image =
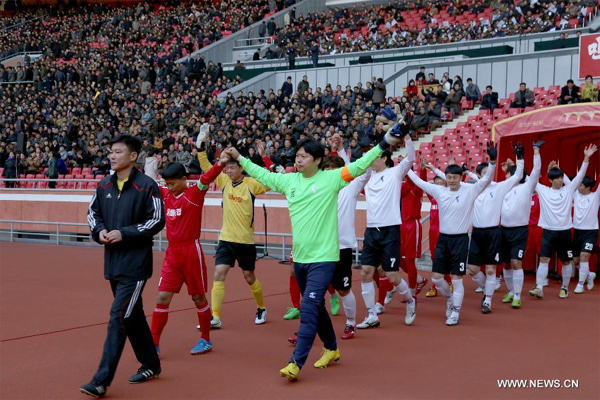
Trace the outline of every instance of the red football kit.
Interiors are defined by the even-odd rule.
[[[223,167],[216,163],[209,171],[202,175],[198,183],[191,186],[178,196],[173,195],[167,188],[161,188],[165,207],[167,234],[169,245],[166,251],[158,287],[160,292],[167,292],[178,293],[185,282],[190,295],[206,293],[208,288],[207,273],[203,252],[200,243],[203,205],[209,184],[213,182],[222,171]]]

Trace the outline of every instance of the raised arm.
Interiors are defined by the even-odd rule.
[[[443,187],[427,182],[423,180],[413,171],[409,170],[407,174],[408,176],[416,186],[420,188],[425,192],[433,197],[438,200],[442,192]]]
[[[292,174],[285,174],[273,173],[255,164],[248,159],[240,155],[238,151],[234,148],[229,148],[225,150],[225,154],[229,157],[238,161],[244,170],[258,182],[270,188],[274,191],[285,194],[287,189],[287,184]]]
[[[396,171],[396,178],[402,180],[406,174],[412,167],[416,159],[416,155],[413,142],[408,135],[406,138],[405,144],[407,151],[407,156],[394,168]]]
[[[485,174],[481,179],[473,184],[472,187],[475,194],[478,195],[491,183],[495,170],[497,155],[497,148],[494,142],[490,141],[487,145],[487,153],[490,158],[490,162]]]
[[[219,162],[214,164],[208,171],[201,175],[201,176],[197,183],[199,190],[207,190],[210,184],[217,179],[223,170],[225,161],[221,160]]]
[[[524,148],[523,143],[519,142],[513,146],[513,152],[516,156],[517,160],[517,167],[515,172],[510,178],[498,183],[500,191],[504,191],[508,192],[509,189],[513,187],[522,179],[524,172]]]
[[[578,188],[586,174],[589,163],[590,158],[597,150],[597,145],[592,144],[584,149],[584,160],[578,173],[573,180],[569,185],[569,190],[573,192],[578,189]]]

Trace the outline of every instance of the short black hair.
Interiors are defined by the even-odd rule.
[[[486,90],[488,88],[493,90],[493,87],[491,85],[487,85],[489,86],[486,86]]]
[[[141,143],[139,139],[130,135],[120,135],[110,141],[111,146],[112,145],[118,143],[122,143],[126,145],[130,152],[140,153],[142,144]]]
[[[435,183],[436,179],[437,179],[441,180],[445,182],[445,180],[441,177],[437,175],[435,175],[433,180]]]
[[[162,179],[181,179],[186,176],[186,172],[185,168],[182,163],[174,162],[166,165],[162,172]]]
[[[452,164],[447,167],[446,166],[445,173],[446,175],[450,174],[457,175],[462,175],[462,167],[456,164]]]
[[[296,146],[296,151],[303,149],[307,153],[311,155],[315,160],[320,158],[322,163],[325,155],[324,153],[325,149],[323,145],[319,142],[311,138],[307,138],[300,141]]]
[[[489,167],[489,164],[487,162],[483,162],[479,164],[478,164],[476,168],[476,170],[477,174],[481,174],[483,170],[484,169]]]
[[[394,162],[392,158],[393,155],[391,151],[387,150],[384,150],[382,153],[381,157],[386,157],[386,159],[385,163],[388,168],[390,168],[394,167]]]
[[[582,181],[582,184],[586,187],[591,189],[596,185],[596,181],[592,178],[588,176],[585,176]]]
[[[510,165],[512,166],[508,167],[507,172],[513,177],[516,172],[517,166],[515,165]],[[528,174],[524,173],[522,178],[519,183],[521,184],[525,183],[527,175]]]
[[[585,78],[586,81],[588,78],[593,79],[592,75],[587,75]]]
[[[551,180],[552,180],[563,177],[564,175],[564,173],[560,168],[556,167],[551,169],[548,172],[548,179]]]
[[[522,85],[523,85],[527,86],[525,82],[521,82],[519,86]]]
[[[472,78],[469,77],[469,79],[468,77],[466,81],[468,82],[472,82]]]
[[[572,83],[573,83],[575,82],[571,79],[570,78],[567,82],[567,84]]]

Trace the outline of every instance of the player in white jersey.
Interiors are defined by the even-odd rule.
[[[596,184],[596,180],[586,175],[573,197],[574,203],[573,224],[574,228],[573,247],[574,264],[579,267],[579,278],[574,293],[579,294],[584,292],[584,284],[587,280],[587,286],[588,290],[592,290],[594,285],[595,273],[589,271],[589,260],[598,240],[598,213],[600,202],[600,190],[592,191]],[[565,184],[570,181],[565,177]]]
[[[353,249],[358,248],[355,230],[355,213],[358,197],[370,177],[371,171],[370,168],[366,173],[353,180],[338,193],[338,220],[340,259],[337,263],[332,282],[332,286],[340,295],[347,320],[344,331],[341,336],[342,339],[350,339],[354,337],[356,325],[356,299],[351,289],[353,257]],[[327,170],[341,168],[351,163],[340,139],[336,134],[330,142],[333,152],[337,152],[337,156],[333,155],[327,157],[323,160],[322,169]]]
[[[563,264],[562,273],[563,284],[559,293],[559,297],[564,299],[568,297],[568,287],[572,273],[573,251],[571,237],[571,229],[573,225],[571,214],[573,196],[581,183],[586,173],[590,158],[597,150],[597,146],[592,144],[584,149],[584,160],[579,171],[574,180],[564,186],[564,172],[558,168],[552,168],[548,173],[548,178],[552,186],[548,187],[538,183],[536,187],[540,203],[540,215],[539,226],[543,227],[542,244],[539,264],[536,276],[536,288],[530,291],[530,295],[543,299],[543,284],[548,274],[548,264],[554,250]]]
[[[439,292],[447,299],[446,319],[446,326],[458,325],[464,293],[463,276],[465,274],[468,255],[469,241],[468,232],[471,226],[472,213],[477,196],[490,184],[495,170],[497,155],[497,149],[493,142],[488,142],[487,151],[490,158],[490,163],[484,176],[477,182],[473,184],[460,183],[463,171],[459,165],[449,165],[445,172],[448,187],[444,187],[423,181],[412,171],[408,172],[409,177],[413,182],[436,200],[439,208],[440,234],[433,259],[432,280]],[[451,294],[449,285],[443,278],[445,274],[451,274],[454,290]]]
[[[474,204],[472,223],[473,226],[469,248],[468,265],[469,273],[473,275],[473,279],[479,286],[484,288],[484,294],[481,305],[483,314],[491,313],[491,304],[496,282],[496,268],[500,261],[501,234],[500,227],[500,217],[503,199],[506,195],[522,178],[524,165],[523,157],[525,149],[520,142],[514,146],[514,153],[517,158],[517,171],[509,178],[500,182],[491,182],[477,197]],[[480,163],[476,169],[479,180],[483,177],[488,167],[488,163]],[[481,265],[485,265],[485,276],[480,270]]]
[[[412,140],[406,135],[405,145],[407,150],[407,156],[397,166],[393,165],[391,152],[385,151],[380,158],[373,163],[371,176],[365,187],[367,206],[367,227],[365,231],[363,247],[361,255],[362,273],[362,295],[369,315],[356,327],[360,329],[374,328],[380,325],[375,306],[375,288],[373,277],[376,268],[380,265],[386,274],[390,283],[394,286],[393,291],[399,292],[407,301],[405,324],[411,326],[416,316],[416,303],[409,289],[408,284],[400,276],[401,239],[400,235],[401,215],[400,205],[401,185],[407,171],[411,169],[416,157]]]
[[[508,294],[502,299],[502,303],[511,303],[512,307],[516,309],[521,307],[521,295],[524,279],[524,273],[522,267],[522,263],[527,245],[532,195],[539,180],[541,167],[540,147],[545,142],[539,141],[534,144],[533,168],[530,176],[526,178],[525,173],[518,184],[507,193],[503,199],[501,211],[501,260],[504,264],[504,275],[506,284],[509,290]],[[507,180],[517,173],[517,166],[512,165],[507,168]]]

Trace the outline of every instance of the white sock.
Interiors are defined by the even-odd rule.
[[[479,287],[483,289],[485,286],[486,276],[480,271],[472,277],[472,279]],[[454,284],[454,279],[453,282]]]
[[[538,268],[536,275],[536,287],[541,290],[543,290],[544,281],[546,280],[548,273],[548,263],[544,263],[540,262]]]
[[[443,277],[438,279],[433,278],[432,281],[435,285],[437,290],[443,297],[447,298],[451,297],[450,288],[448,284]]]
[[[503,272],[504,278],[508,289],[510,293],[514,293],[514,286],[513,279],[514,274],[513,269],[504,269]]]
[[[457,312],[459,312],[462,305],[463,300],[464,296],[464,289],[463,280],[461,279],[452,279],[453,288],[454,288],[452,295],[453,304],[454,308]]]
[[[341,297],[341,299],[344,309],[345,314],[347,318],[346,324],[354,326],[356,323],[355,319],[356,317],[356,300],[354,295],[351,290],[347,295]]]
[[[402,279],[401,278],[401,282],[395,287],[396,291],[402,295],[407,301],[410,304],[413,300],[413,295],[412,295],[407,283]]]
[[[520,300],[524,281],[524,271],[521,269],[517,269],[519,270],[514,270],[512,280],[513,280],[514,288],[514,299]]]
[[[494,291],[496,284],[496,278],[495,274],[491,275],[486,275],[485,287],[484,291],[485,295],[485,302],[491,305],[492,298],[494,293]]]
[[[421,275],[417,275],[417,282],[418,284],[422,283],[424,279]]]
[[[579,279],[578,284],[582,286],[586,281],[589,273],[589,262],[580,262],[579,269]]]
[[[416,296],[416,289],[412,288],[411,287],[410,292],[413,297]]]
[[[375,287],[374,282],[365,283],[361,282],[362,294],[364,302],[369,314],[376,317],[376,313],[374,309],[375,303]]]
[[[569,284],[572,276],[573,269],[573,265],[571,262],[570,264],[562,266],[562,278],[563,282],[562,286],[568,289]]]

